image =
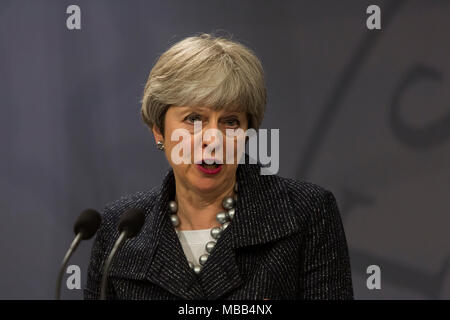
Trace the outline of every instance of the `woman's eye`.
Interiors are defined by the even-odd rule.
[[[197,114],[192,114],[188,115],[185,119],[185,121],[189,121],[188,122],[193,124],[196,121],[201,121],[201,116]]]
[[[225,121],[225,124],[228,126],[233,126],[231,127],[239,126],[240,124],[239,120],[237,119],[229,119]]]

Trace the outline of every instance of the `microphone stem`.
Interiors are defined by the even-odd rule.
[[[68,262],[74,251],[75,251],[82,239],[82,234],[81,232],[76,235],[76,236],[71,244],[62,261],[61,267],[58,275],[55,292],[55,298],[56,300],[60,300],[60,290],[61,286],[62,278],[67,266]]]
[[[116,252],[122,244],[127,237],[127,233],[125,229],[124,231],[122,231],[119,237],[115,243],[106,261],[104,266],[101,284],[101,289],[100,300],[105,300],[107,285],[107,275],[113,258]]]

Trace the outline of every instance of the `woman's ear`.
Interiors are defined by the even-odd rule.
[[[156,142],[160,141],[164,142],[164,138],[163,135],[160,130],[156,125],[155,123],[152,128],[152,131],[155,139],[155,143],[158,143]]]

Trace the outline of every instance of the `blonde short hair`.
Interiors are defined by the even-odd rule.
[[[263,119],[266,103],[266,90],[264,82],[264,72],[260,61],[251,50],[242,44],[223,37],[217,37],[204,33],[197,36],[189,37],[175,44],[160,56],[150,73],[143,94],[141,112],[142,119],[151,129],[155,123],[159,130],[164,134],[164,120],[167,109],[172,105],[181,106],[207,106],[217,110],[225,108],[229,110],[246,112],[250,128],[258,129]]]

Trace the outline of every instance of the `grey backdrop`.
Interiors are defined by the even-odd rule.
[[[139,119],[139,101],[148,73],[156,59],[170,44],[194,33],[224,30],[256,51],[263,63],[267,75],[268,107],[263,128],[280,128],[280,175],[310,181],[333,191],[340,207],[350,248],[355,294],[358,299],[450,299],[449,226],[450,214],[450,80],[450,1],[145,1],[30,1],[2,1],[0,5],[0,137],[2,146],[0,192],[0,299],[51,299],[60,261],[72,239],[72,225],[81,210],[88,207],[99,209],[118,197],[159,184],[167,164],[155,147],[150,133]],[[366,7],[377,3],[382,9],[382,31],[369,31],[366,27]],[[71,4],[80,5],[82,30],[69,31],[66,27],[66,7]],[[71,263],[81,266],[84,284],[92,240],[81,244]],[[382,290],[368,290],[366,268],[373,263],[381,267]],[[76,299],[82,298],[82,291],[64,289],[63,298]]]

